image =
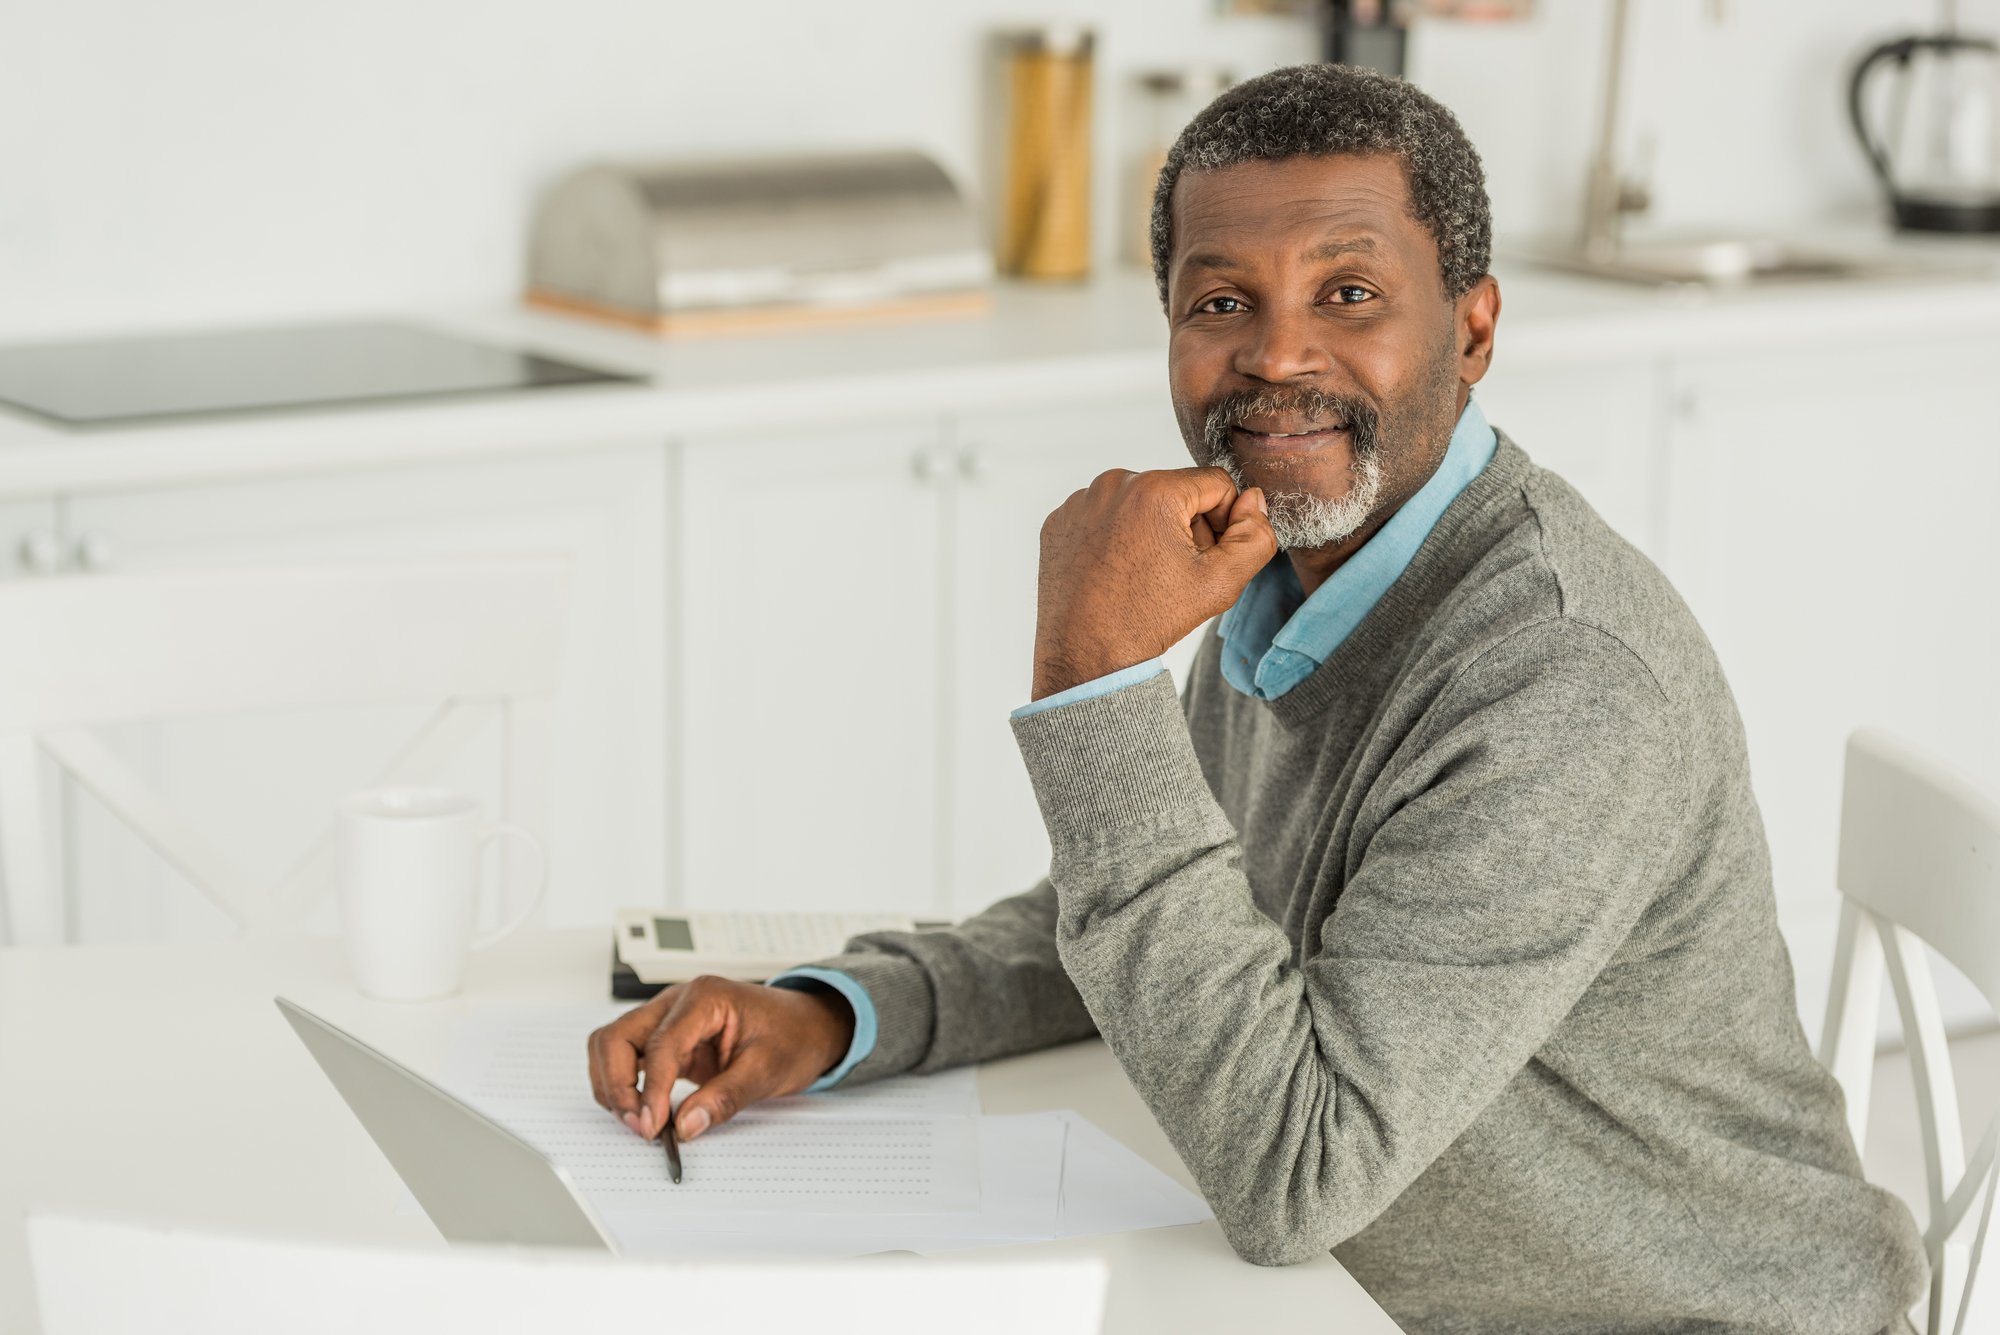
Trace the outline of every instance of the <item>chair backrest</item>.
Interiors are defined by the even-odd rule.
[[[1930,1335],[1962,1335],[1993,1210],[2000,1164],[2000,1116],[1992,1119],[1968,1163],[1942,1019],[1925,945],[1957,967],[2000,1014],[2000,804],[1960,777],[1886,733],[1865,729],[1852,734],[1847,746],[1837,879],[1844,901],[1820,1057],[1842,1084],[1856,1146],[1865,1144],[1882,974],[1886,964],[1908,1049],[1924,1146],[1929,1214],[1924,1238],[1932,1269]]]
[[[183,821],[151,786],[100,742],[90,729],[109,724],[266,709],[403,704],[436,706],[428,722],[389,763],[380,782],[421,782],[485,716],[507,721],[507,702],[553,694],[563,635],[569,563],[559,558],[479,558],[326,565],[292,568],[73,576],[0,585],[0,885],[12,944],[52,944],[64,938],[63,888],[53,873],[42,802],[41,757],[46,754],[241,926],[254,929],[290,925],[303,917],[331,874],[331,826],[280,885],[261,892]]]
[[[1034,1331],[1041,1335],[1091,1335],[1100,1330],[1107,1282],[1104,1262],[1088,1257],[1049,1258],[708,1261],[612,1257],[563,1248],[459,1246],[447,1250],[367,1249],[318,1241],[236,1238],[124,1223],[35,1215],[26,1229],[44,1335],[148,1335],[167,1328],[213,1335],[349,1335],[431,1335],[440,1330],[479,1330],[485,1335],[544,1335],[549,1331],[664,1328],[781,1331],[808,1329],[828,1335],[925,1335],[941,1330],[973,1335]]]

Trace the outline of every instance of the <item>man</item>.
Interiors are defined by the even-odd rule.
[[[1171,392],[1196,469],[1098,477],[1044,525],[1032,701],[1013,722],[1053,843],[1050,879],[947,932],[872,935],[767,987],[708,980],[673,989],[592,1037],[596,1096],[645,1136],[658,1134],[674,1076],[705,1081],[678,1119],[688,1139],[757,1098],[903,1071],[930,1071],[1100,1032],[1180,1153],[1241,1256],[1267,1265],[1333,1252],[1403,1326],[1418,1332],[1875,1331],[1900,1328],[1925,1276],[1908,1210],[1862,1180],[1835,1083],[1812,1059],[1799,1025],[1739,723],[1713,652],[1671,587],[1570,489],[1488,425],[1469,394],[1490,363],[1500,305],[1479,159],[1448,112],[1406,83],[1346,67],[1282,69],[1228,92],[1187,127],[1165,165],[1156,195],[1153,257],[1170,327]],[[1218,613],[1180,701],[1156,656]]]

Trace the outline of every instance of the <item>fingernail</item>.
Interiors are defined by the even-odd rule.
[[[641,1110],[639,1118],[639,1130],[641,1135],[648,1139],[652,1139],[654,1132],[654,1119],[652,1110],[648,1107]]]
[[[626,1112],[621,1114],[621,1120],[631,1129],[637,1132],[639,1128],[639,1121],[637,1115],[631,1112]]]
[[[1265,495],[1260,488],[1258,489],[1256,499],[1258,507],[1261,513],[1268,517],[1268,506]]]
[[[679,1139],[690,1140],[699,1135],[709,1127],[710,1123],[709,1115],[705,1109],[697,1108],[678,1122]]]

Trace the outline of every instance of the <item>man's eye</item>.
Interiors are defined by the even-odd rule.
[[[1244,307],[1240,299],[1230,296],[1219,296],[1209,299],[1196,308],[1199,313],[1233,314]]]
[[[1374,294],[1368,289],[1357,285],[1342,285],[1335,289],[1336,297],[1336,304],[1360,304],[1372,298]],[[1357,294],[1352,296],[1347,294]]]

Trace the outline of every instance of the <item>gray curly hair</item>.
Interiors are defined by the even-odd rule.
[[[1455,301],[1486,274],[1490,261],[1492,219],[1479,157],[1451,111],[1410,83],[1369,69],[1335,64],[1306,64],[1277,69],[1223,92],[1186,126],[1167,155],[1153,197],[1150,233],[1153,266],[1163,308],[1167,302],[1168,270],[1174,243],[1171,203],[1175,187],[1183,173],[1213,170],[1248,162],[1349,153],[1393,153],[1404,162],[1412,213],[1435,239],[1446,296]]]

